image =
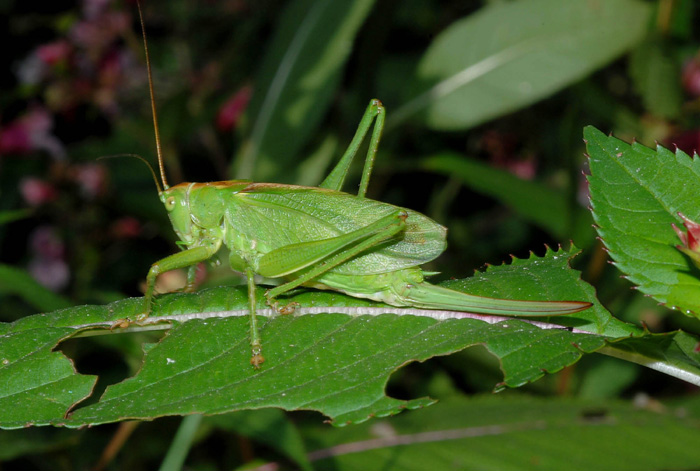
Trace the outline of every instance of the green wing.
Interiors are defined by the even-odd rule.
[[[287,185],[265,184],[251,184],[247,189],[231,195],[231,201],[226,206],[226,219],[229,226],[243,242],[251,244],[254,239],[257,251],[264,253],[286,245],[334,237],[354,231],[396,211],[396,206],[332,190]],[[446,229],[429,218],[413,210],[406,210],[408,214],[406,231],[397,238],[391,240],[364,254],[353,259],[334,269],[335,273],[350,274],[357,273],[370,274],[387,272],[423,264],[438,257],[445,249]]]

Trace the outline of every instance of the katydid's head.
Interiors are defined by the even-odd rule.
[[[164,190],[160,194],[160,198],[165,207],[174,230],[182,242],[189,245],[201,239],[203,232],[209,234],[222,230],[222,223],[224,216],[224,206],[225,192],[221,191],[222,187],[215,182],[213,183],[182,183]],[[223,182],[227,184],[224,188],[235,187],[229,182]]]
[[[178,237],[187,245],[193,241],[192,218],[189,202],[189,190],[192,184],[184,183],[165,189],[159,193],[161,201],[164,205],[174,230]]]

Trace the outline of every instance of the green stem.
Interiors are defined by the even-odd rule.
[[[159,471],[180,471],[192,445],[193,440],[196,433],[202,420],[203,416],[199,414],[195,414],[184,417],[159,469]]]

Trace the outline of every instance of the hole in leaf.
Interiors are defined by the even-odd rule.
[[[81,374],[97,376],[97,382],[90,396],[80,402],[76,409],[84,407],[97,402],[108,386],[118,383],[134,375],[143,363],[146,344],[158,342],[165,335],[165,331],[136,332],[129,335],[117,334],[103,335],[92,337],[84,337],[70,338],[60,343],[54,350],[62,353],[72,361],[77,372]]]

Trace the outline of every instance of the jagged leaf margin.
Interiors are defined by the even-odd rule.
[[[696,316],[700,313],[700,273],[676,247],[680,241],[671,224],[682,225],[678,211],[695,220],[700,219],[700,160],[696,157],[692,158],[680,150],[673,152],[658,145],[655,151],[635,142],[631,145],[588,126],[584,131],[591,173],[588,177],[592,210],[597,230],[615,264],[638,289],[672,308]]]

